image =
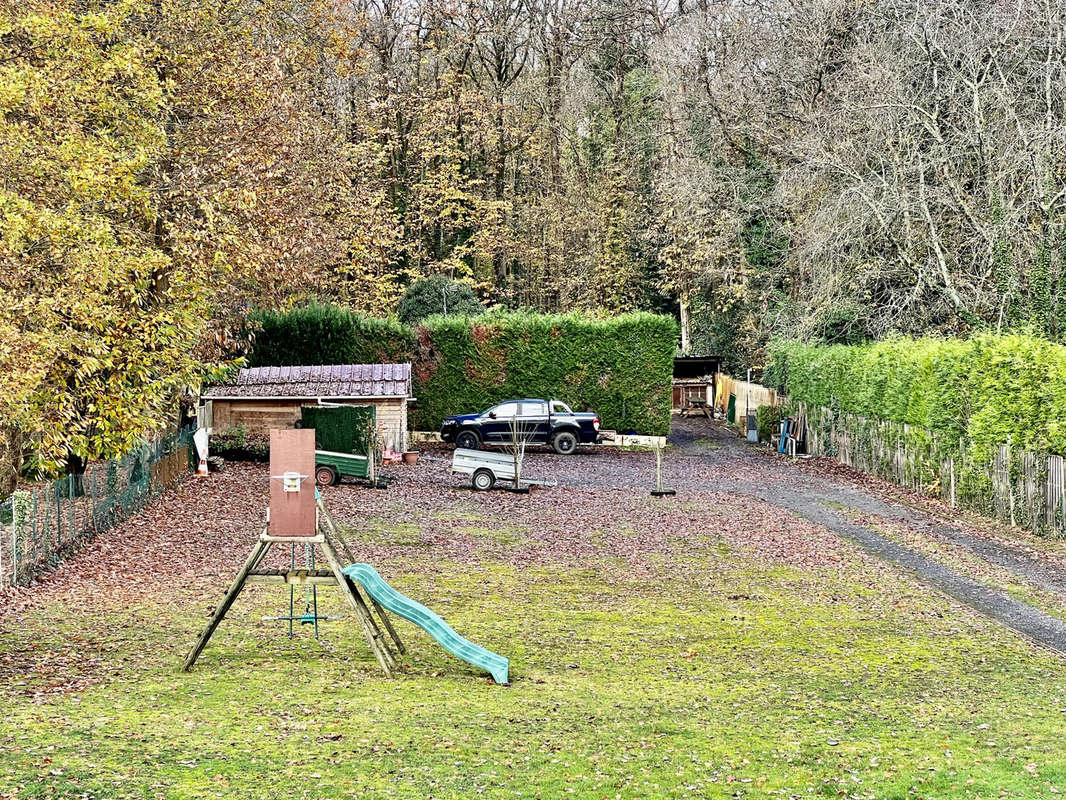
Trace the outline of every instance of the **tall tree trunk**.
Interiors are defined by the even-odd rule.
[[[15,490],[22,465],[22,450],[21,433],[16,427],[5,425],[0,425],[0,499],[7,497]]]

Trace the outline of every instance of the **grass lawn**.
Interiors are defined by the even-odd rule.
[[[846,797],[859,798],[1044,798],[1066,790],[1066,670],[1062,661],[800,521],[780,523],[782,537],[801,535],[795,551],[764,546],[768,512],[752,501],[690,494],[683,507],[639,497],[618,521],[546,523],[561,498],[591,507],[602,493],[555,490],[526,498],[439,490],[423,506],[403,492],[345,490],[381,507],[355,544],[369,547],[402,506],[406,523],[378,570],[400,590],[436,609],[463,635],[510,658],[513,684],[505,688],[447,654],[417,628],[398,620],[410,653],[400,678],[384,679],[353,621],[328,622],[316,643],[305,627],[293,641],[263,617],[288,607],[286,589],[250,586],[212,640],[192,674],[177,673],[177,666],[247,548],[243,544],[207,570],[150,577],[146,591],[100,577],[50,591],[0,620],[3,716],[0,720],[0,796],[92,798],[467,798]],[[576,526],[580,555],[568,558],[555,533]],[[325,611],[345,613],[334,588],[319,592]],[[195,485],[167,502],[208,504]],[[634,548],[645,527],[663,535]]]

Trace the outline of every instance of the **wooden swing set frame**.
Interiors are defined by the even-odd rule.
[[[337,585],[357,618],[370,648],[386,676],[392,677],[397,666],[397,655],[405,655],[406,649],[383,607],[367,592],[368,603],[356,583],[344,574],[338,551],[338,545],[352,564],[356,560],[348,544],[338,532],[321,499],[317,499],[317,534],[313,536],[284,536],[270,535],[265,528],[219,605],[212,614],[182,666],[182,672],[191,669],[246,584],[289,585]],[[317,545],[325,555],[329,569],[261,569],[260,565],[273,545],[283,543]],[[375,619],[375,611],[382,624]],[[396,654],[390,648],[390,640]]]

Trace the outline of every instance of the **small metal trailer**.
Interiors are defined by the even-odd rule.
[[[317,485],[324,486],[336,484],[342,476],[346,476],[362,478],[370,478],[370,462],[368,456],[331,451],[315,450],[315,477]]]
[[[475,490],[484,491],[493,488],[497,480],[513,482],[515,477],[515,459],[513,454],[473,449],[458,448],[454,451],[451,470],[455,473],[471,475],[471,485]],[[554,486],[554,482],[524,479],[520,477],[520,483],[526,486]],[[519,476],[522,471],[523,455],[518,458]]]

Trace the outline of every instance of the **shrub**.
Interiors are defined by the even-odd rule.
[[[756,413],[756,422],[759,439],[761,441],[770,441],[777,432],[782,413],[781,409],[776,406],[764,405],[758,407]]]
[[[600,320],[574,315],[543,315],[516,313],[473,317],[433,317],[418,329],[418,348],[415,361],[415,378],[418,401],[413,410],[419,428],[434,429],[450,414],[480,410],[510,397],[559,398],[577,410],[596,410],[604,428],[661,436],[669,431],[673,361],[677,332],[676,323],[670,317],[641,313]]]
[[[396,320],[365,317],[338,306],[319,304],[310,304],[289,310],[277,311],[255,311],[250,316],[250,322],[258,328],[253,349],[249,357],[249,366],[272,366],[406,362],[410,360],[414,344],[413,331]]]
[[[927,430],[956,449],[960,438],[966,440],[978,462],[988,462],[997,446],[1007,441],[1027,450],[1066,454],[1066,347],[1029,334],[985,335],[966,340],[918,339],[901,338],[863,345],[818,347],[796,343],[776,343],[772,348],[772,374],[792,400],[830,407],[871,418],[889,420]]]
[[[210,446],[211,455],[216,455],[232,461],[269,461],[269,436],[249,434],[247,429],[242,423],[222,430],[212,435]]]
[[[436,275],[414,283],[408,289],[398,306],[398,317],[404,324],[413,325],[433,315],[449,315],[474,316],[484,313],[485,309],[469,285],[452,280],[444,276]]]

